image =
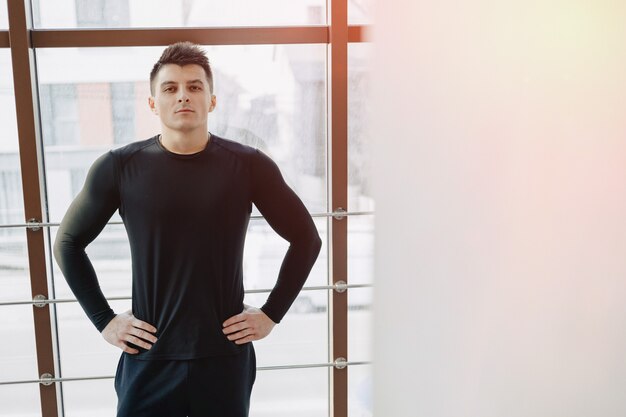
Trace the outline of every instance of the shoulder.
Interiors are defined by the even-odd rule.
[[[257,149],[251,146],[247,145],[213,134],[211,134],[211,139],[217,147],[225,151],[233,154],[243,159],[248,160],[256,155]]]
[[[133,142],[112,149],[107,153],[114,157],[114,159],[120,163],[123,163],[129,159],[135,154],[145,148],[149,146],[154,144],[158,134],[150,138]]]
[[[249,145],[244,144],[215,135],[212,135],[216,145],[220,147],[226,151],[234,154],[245,160],[252,169],[264,168],[273,168],[277,166],[273,160],[264,152],[260,149]]]

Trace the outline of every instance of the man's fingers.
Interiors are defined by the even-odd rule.
[[[146,349],[149,349],[153,346],[145,341],[134,336],[129,334],[127,336],[125,340],[131,342],[137,346],[140,346]]]
[[[137,319],[138,320],[133,321],[132,324],[134,327],[146,330],[147,331],[152,333],[156,333],[157,329],[153,326],[148,323],[142,321]]]
[[[144,330],[139,329],[135,328],[133,328],[128,332],[138,337],[154,343],[158,340],[154,335]]]
[[[251,336],[253,332],[252,331],[251,329],[246,329],[236,333],[228,335],[227,338],[232,341]]]
[[[130,348],[130,347],[123,342],[122,342],[117,346],[120,348],[125,352],[129,353],[130,354],[135,354],[139,352],[137,349]]]
[[[223,327],[226,327],[239,322],[244,321],[246,317],[245,317],[244,313],[241,313],[231,317],[228,319],[223,323]]]
[[[238,322],[236,323],[231,325],[224,328],[223,331],[226,334],[230,334],[241,330],[249,327],[249,325],[245,322]]]
[[[249,335],[249,336],[239,339],[235,341],[235,344],[242,344],[250,342],[256,340],[254,336],[253,335]]]

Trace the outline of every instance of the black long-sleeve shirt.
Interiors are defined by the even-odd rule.
[[[244,294],[242,263],[244,243],[253,203],[276,232],[290,243],[274,287],[261,309],[273,322],[280,322],[304,284],[321,249],[321,239],[305,206],[284,180],[276,164],[258,149],[212,135],[205,149],[193,154],[176,154],[164,148],[156,136],[111,150],[98,158],[90,168],[83,188],[68,209],[61,223],[54,245],[54,255],[72,291],[93,324],[101,333],[115,315],[102,293],[94,269],[84,250],[99,234],[117,209],[123,221],[130,241],[132,265],[132,311],[135,317],[156,327],[158,340],[149,350],[126,342],[138,350],[137,359],[190,359],[207,356],[236,353],[242,346],[228,340],[222,331],[222,323],[228,318],[242,311]]]

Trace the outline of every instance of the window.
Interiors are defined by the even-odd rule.
[[[0,131],[0,241],[0,289],[10,288],[0,294],[0,341],[10,337],[19,340],[19,350],[6,343],[0,350],[1,383],[38,379],[38,354],[55,358],[54,378],[86,378],[53,384],[60,402],[56,410],[45,409],[45,416],[114,415],[116,402],[112,379],[121,351],[103,342],[76,302],[58,301],[74,298],[50,254],[50,243],[55,239],[59,223],[72,200],[82,188],[88,168],[102,153],[130,142],[149,138],[160,132],[160,121],[147,107],[149,72],[165,46],[142,46],[141,42],[107,47],[75,47],[76,39],[90,45],[90,28],[148,28],[159,36],[184,38],[190,27],[261,26],[293,26],[319,40],[295,41],[280,31],[270,31],[270,40],[250,37],[237,45],[204,45],[213,66],[218,107],[209,117],[210,132],[262,149],[278,164],[288,184],[296,191],[312,215],[324,245],[303,290],[287,315],[268,338],[255,343],[259,369],[251,404],[251,416],[312,416],[346,416],[336,404],[350,404],[349,415],[363,417],[372,411],[367,399],[371,377],[368,327],[371,321],[373,229],[373,205],[368,182],[367,129],[361,121],[368,107],[362,92],[367,83],[367,48],[356,44],[349,47],[348,103],[334,98],[331,89],[345,81],[329,83],[341,69],[330,62],[328,41],[318,29],[306,26],[326,25],[326,2],[321,0],[292,1],[270,0],[260,3],[187,0],[71,1],[34,0],[34,27],[76,29],[62,45],[44,47],[37,43],[52,35],[44,30],[34,37],[34,68],[18,69],[35,75],[34,101],[40,103],[32,125],[41,129],[42,158],[27,156],[26,173],[40,172],[40,189],[29,185],[22,191],[19,148],[11,71],[0,73],[0,105],[2,121]],[[116,313],[131,308],[131,254],[125,229],[117,212],[87,250],[105,294]],[[45,259],[34,259],[46,268],[51,301],[52,345],[34,345],[43,339],[33,337],[41,310],[31,307],[30,278],[28,260],[33,248],[27,248],[25,236],[36,231],[8,225],[24,222],[22,193],[42,195]],[[251,219],[244,256],[245,303],[261,305],[273,285],[288,245],[262,218]],[[41,406],[38,383],[0,385],[0,414],[39,415]],[[341,371],[332,367],[333,326],[343,328],[350,327],[341,338],[349,341],[348,361],[364,362]],[[348,173],[348,184],[340,185],[327,168],[333,164],[331,147],[348,139],[348,160],[340,162]],[[360,287],[348,289],[348,314],[331,314],[331,299],[338,294],[330,285],[341,278]],[[332,188],[348,191],[348,210],[367,212],[340,220],[334,217],[329,195]],[[349,128],[334,139],[329,136],[332,107],[348,106],[348,120],[334,121]],[[329,400],[335,389],[332,378],[335,372],[350,372],[349,397]],[[347,258],[330,242],[334,232],[347,243]],[[10,53],[31,54],[12,45],[14,51],[0,50],[0,59],[10,67]],[[333,263],[347,265],[348,277],[333,277]],[[348,223],[347,235],[329,226]],[[107,38],[113,31],[101,30],[96,36]],[[223,33],[243,33],[236,29],[224,28]],[[176,34],[160,29],[177,27]],[[25,304],[9,306],[16,299]]]
[[[326,138],[325,113],[326,91],[325,71],[326,49],[325,45],[252,45],[204,47],[213,64],[215,91],[219,105],[209,118],[209,128],[213,133],[262,149],[276,161],[288,183],[294,188],[311,212],[324,212],[326,207]],[[79,113],[73,124],[81,136],[70,146],[59,147],[59,139],[46,141],[45,151],[48,210],[52,221],[60,221],[70,203],[79,191],[89,166],[100,155],[115,145],[148,138],[160,132],[156,118],[147,106],[149,70],[163,48],[48,49],[38,50],[41,77],[62,80],[62,87],[50,89],[49,102],[67,102],[68,91],[78,91]],[[258,366],[321,363],[328,361],[328,291],[303,291],[294,304],[291,311],[271,337],[256,343]],[[120,353],[103,343],[77,303],[58,304],[59,352],[64,375],[79,376],[102,375],[114,368]],[[128,239],[122,225],[109,225],[87,249],[105,295],[110,297],[131,295],[131,263]],[[274,232],[264,220],[251,220],[246,240],[244,266],[245,288],[249,290],[272,289],[288,244]],[[92,381],[88,384],[64,383],[68,410],[89,414],[96,412],[102,401],[83,401],[95,385],[104,386],[102,382]],[[272,371],[265,379],[273,385],[292,375],[313,375],[327,385],[327,369],[296,371]],[[325,242],[324,247],[307,282],[308,287],[328,284]],[[53,273],[57,297],[74,298],[54,263]],[[65,68],[62,62],[81,61],[79,72],[90,74],[91,83],[69,84],[81,75]],[[318,393],[312,407],[313,416],[319,411],[327,412],[326,396]],[[267,293],[247,295],[245,303],[261,306]],[[43,137],[57,137],[54,122],[44,125]],[[129,310],[131,301],[120,301],[111,307],[117,312]],[[326,242],[326,219],[316,219],[321,238]],[[257,402],[261,409],[269,407],[274,400],[260,396]],[[124,70],[111,73],[111,66],[123,66]],[[57,227],[52,227],[51,241],[55,239]],[[305,391],[305,401],[313,401]],[[116,212],[113,221],[121,220]],[[142,132],[139,137],[132,132]]]

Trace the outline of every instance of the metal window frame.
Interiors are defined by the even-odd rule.
[[[320,26],[137,29],[34,29],[29,0],[8,0],[9,30],[0,30],[0,48],[10,48],[15,95],[19,149],[24,200],[25,223],[17,227],[26,227],[30,279],[32,296],[49,297],[44,238],[47,225],[42,213],[43,177],[43,150],[40,136],[38,98],[36,94],[36,73],[33,48],[164,46],[180,40],[187,40],[205,45],[300,44],[325,44],[329,46],[327,69],[328,79],[328,172],[329,208],[334,216],[329,218],[331,277],[330,287],[347,284],[347,229],[348,216],[335,214],[348,210],[347,191],[348,139],[347,119],[348,43],[366,42],[367,25],[349,26],[347,0],[331,0],[327,9],[329,24]],[[346,291],[332,291],[329,319],[331,365],[330,382],[330,416],[337,417],[348,417],[348,367],[335,365],[345,363],[349,364],[347,343],[348,337],[348,307]],[[38,371],[40,375],[54,375],[54,349],[51,328],[50,302],[42,306],[33,306]],[[42,417],[58,417],[56,384],[40,385]]]
[[[191,28],[165,28],[91,29],[28,29],[30,48],[81,47],[121,47],[144,46],[166,46],[171,43],[184,39],[204,45],[240,45],[273,44],[329,44],[331,37],[331,26],[273,26],[258,27]],[[365,34],[368,29],[367,25],[348,26],[348,43],[366,42]],[[10,48],[12,35],[10,30],[0,30],[0,48]]]
[[[36,77],[30,33],[33,26],[29,7],[31,3],[21,0],[8,0],[9,36],[10,41],[17,122],[19,150],[23,191],[24,211],[26,221],[43,221],[42,212],[42,169],[43,151],[40,138],[38,99],[34,93],[36,89]],[[55,371],[50,306],[43,308],[33,308],[33,314],[38,374],[43,375],[47,373],[54,375]],[[31,293],[34,298],[38,293],[49,299],[44,239],[44,229],[26,231]],[[39,385],[42,415],[46,417],[56,417],[58,413],[57,391],[55,386]]]
[[[347,1],[330,0],[329,14],[330,34],[328,53],[328,63],[329,74],[327,82],[328,89],[329,143],[329,188],[330,192],[329,205],[333,212],[348,210],[348,84],[348,8]],[[333,291],[329,310],[331,350],[331,361],[348,360],[348,305],[347,292]],[[330,220],[329,232],[331,241],[330,254],[333,284],[340,282],[348,283],[347,266],[347,234],[348,218],[334,218]],[[331,388],[330,405],[332,417],[348,417],[348,368],[335,368],[331,370],[330,384]]]

